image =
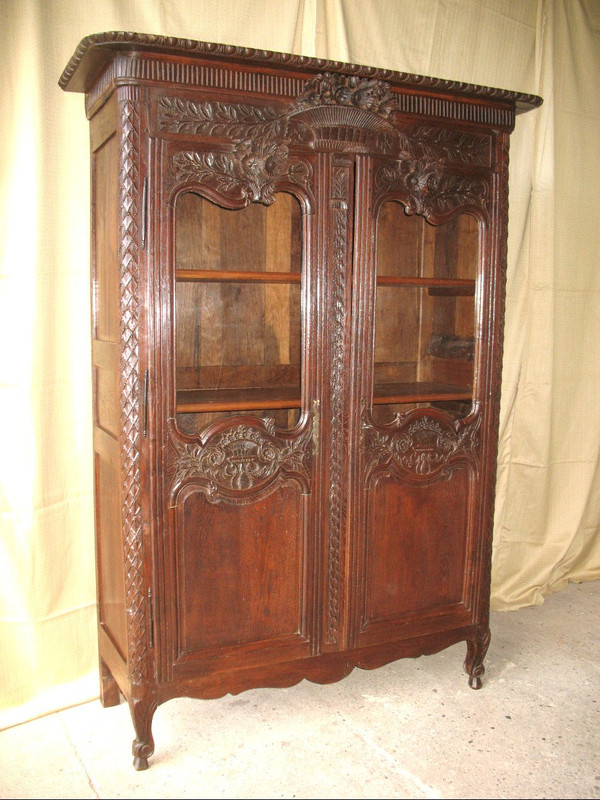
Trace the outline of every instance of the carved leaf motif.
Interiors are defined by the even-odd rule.
[[[450,161],[481,166],[489,166],[490,160],[490,136],[478,136],[448,129],[429,127],[421,127],[415,132],[415,137],[419,144],[424,155],[433,160],[443,159]]]
[[[236,104],[216,103],[207,101],[203,103],[163,96],[158,99],[158,122],[160,129],[175,133],[185,133],[226,136],[238,139],[247,137],[259,125],[263,135],[272,137],[281,134],[281,127],[285,125],[285,121],[280,112],[270,107],[256,107],[244,104]]]

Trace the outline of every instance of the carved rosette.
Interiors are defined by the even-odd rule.
[[[176,495],[182,486],[190,483],[197,484],[211,502],[225,502],[240,504],[254,502],[259,494],[271,491],[280,479],[290,479],[298,482],[306,494],[310,489],[310,474],[313,449],[312,425],[298,436],[282,438],[277,432],[272,421],[254,421],[246,423],[235,424],[208,437],[204,442],[185,442],[172,432],[170,438],[171,459],[169,473],[172,497]]]
[[[459,462],[468,462],[475,466],[478,462],[479,434],[481,419],[479,415],[466,424],[456,423],[423,413],[416,417],[412,415],[404,422],[398,426],[384,429],[376,427],[369,422],[365,413],[363,417],[363,443],[367,475],[371,475],[375,472],[391,470],[419,478],[449,478],[455,465]]]

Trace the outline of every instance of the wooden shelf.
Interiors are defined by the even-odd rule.
[[[472,400],[472,390],[468,388],[433,382],[408,382],[400,383],[379,384],[375,386],[373,404],[377,405],[386,404],[393,404],[466,400]]]
[[[175,276],[177,281],[186,282],[228,282],[251,283],[280,283],[299,284],[301,281],[301,273],[283,272],[232,271],[228,270],[200,270],[176,269]]]
[[[298,387],[278,387],[274,388],[231,388],[219,389],[187,390],[177,391],[176,413],[192,413],[222,411],[233,411],[300,408],[301,404],[300,392]]]
[[[426,277],[405,277],[381,275],[377,277],[377,286],[420,288],[425,288],[429,290],[430,294],[443,294],[472,296],[475,292],[475,281],[468,279],[457,279]]]

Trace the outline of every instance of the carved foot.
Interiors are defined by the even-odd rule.
[[[467,641],[467,655],[464,664],[464,669],[469,676],[469,685],[472,689],[477,690],[481,688],[482,684],[481,678],[484,674],[485,670],[483,663],[485,657],[490,643],[491,636],[489,628],[478,631],[476,638]]]
[[[103,707],[109,707],[119,705],[121,697],[119,687],[110,670],[102,659],[100,659],[100,700]]]
[[[134,768],[138,771],[148,769],[148,759],[154,752],[154,742],[151,731],[152,719],[157,706],[154,702],[135,699],[131,699],[129,705],[136,736],[132,744],[133,764]]]

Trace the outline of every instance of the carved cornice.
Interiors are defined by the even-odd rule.
[[[388,81],[393,87],[416,89],[431,93],[435,92],[517,105],[517,111],[540,106],[542,99],[534,95],[396,71],[278,52],[197,41],[149,34],[118,31],[91,34],[82,40],[67,65],[59,81],[61,89],[88,92],[108,63],[117,55],[127,55],[132,62],[152,53],[191,58],[196,55],[205,60],[210,57],[214,64],[231,62],[268,67],[278,66],[309,72],[333,72],[362,78]]]
[[[480,418],[479,414],[467,424],[454,424],[449,420],[444,420],[422,412],[418,416],[410,415],[408,419],[398,426],[391,429],[382,429],[375,426],[370,422],[367,414],[363,412],[363,447],[365,456],[366,474],[372,475],[376,472],[392,470],[398,472],[407,473],[419,478],[431,478],[435,476],[444,479],[449,478],[455,465],[461,461],[476,465],[478,460]]]
[[[184,441],[172,430],[170,435],[169,481],[172,495],[176,494],[183,485],[194,483],[203,491],[211,502],[226,502],[234,504],[243,504],[257,501],[257,494],[273,488],[279,479],[292,479],[299,483],[306,494],[310,489],[310,476],[313,447],[312,425],[296,436],[283,438],[278,433],[272,420],[250,422],[234,424],[210,436],[204,441]]]

